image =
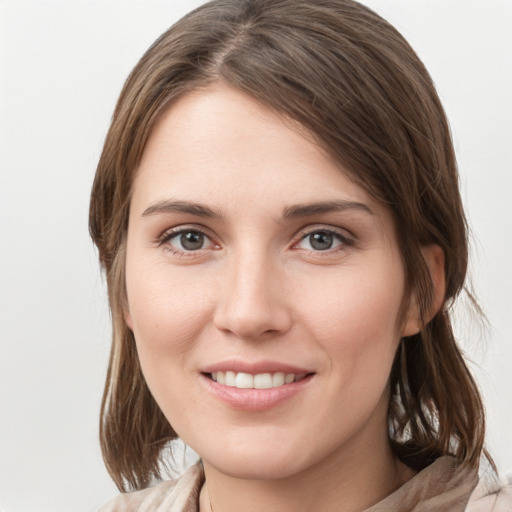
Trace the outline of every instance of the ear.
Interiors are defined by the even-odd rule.
[[[133,330],[133,323],[131,315],[129,309],[126,307],[125,307],[123,312],[124,318],[125,321],[130,330],[134,331]]]
[[[445,280],[445,257],[444,252],[441,247],[435,244],[430,244],[421,248],[421,252],[430,272],[433,288],[433,298],[432,303],[424,319],[425,324],[429,322],[437,313],[443,305],[445,298],[446,285]],[[416,297],[414,295],[411,298],[402,332],[402,337],[412,336],[420,331],[423,324],[420,317],[419,309]]]

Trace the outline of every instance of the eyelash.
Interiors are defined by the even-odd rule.
[[[342,233],[339,231],[332,228],[318,227],[303,230],[300,234],[300,240],[293,245],[296,246],[309,237],[313,236],[312,235],[321,233],[333,236],[336,239],[341,243],[333,248],[329,248],[324,250],[302,249],[310,253],[317,254],[331,254],[339,250],[343,250],[345,248],[350,247],[355,245],[355,240]]]
[[[172,246],[169,242],[174,238],[185,233],[196,233],[200,234],[212,243],[211,238],[205,231],[197,227],[181,227],[165,231],[157,240],[158,246],[162,246],[166,245],[166,249],[172,254],[176,256],[183,257],[188,257],[196,255],[196,254],[203,249],[193,250],[182,250]]]
[[[300,239],[291,246],[295,247],[312,235],[320,233],[330,235],[341,243],[333,248],[328,248],[324,250],[301,249],[314,254],[329,254],[345,248],[355,245],[355,241],[335,229],[322,227],[316,227],[302,230],[299,235]],[[169,242],[174,238],[185,233],[197,233],[203,236],[213,244],[211,237],[203,230],[197,227],[181,227],[165,231],[157,240],[158,246],[162,246],[166,245],[166,249],[174,255],[181,257],[188,257],[196,255],[204,248],[194,250],[182,250],[172,246]]]

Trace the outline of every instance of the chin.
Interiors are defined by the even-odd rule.
[[[256,480],[275,480],[287,478],[301,471],[300,468],[296,465],[296,461],[290,460],[290,458],[277,456],[274,454],[270,455],[266,453],[262,456],[258,456],[253,454],[238,454],[228,455],[224,455],[217,460],[206,461],[211,465],[224,474],[233,478]]]
[[[306,446],[302,445],[286,445],[282,441],[278,447],[275,442],[263,443],[245,443],[238,445],[232,444],[228,447],[223,446],[221,450],[207,450],[201,454],[204,463],[209,465],[224,474],[233,478],[257,480],[275,480],[288,478],[307,469],[319,461],[319,454],[308,454]]]

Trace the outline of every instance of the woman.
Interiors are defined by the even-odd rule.
[[[91,199],[90,226],[107,278],[113,321],[113,344],[102,409],[101,436],[104,459],[120,490],[141,490],[115,499],[102,510],[245,511],[362,510],[506,510],[507,490],[492,492],[477,485],[484,440],[484,416],[480,396],[453,336],[447,308],[463,287],[467,263],[466,225],[458,188],[456,164],[445,115],[427,71],[404,39],[375,13],[351,0],[221,0],[208,3],[180,20],[149,49],[128,78],[117,105],[98,168]],[[141,491],[159,477],[168,442],[180,436],[202,459],[179,479]]]

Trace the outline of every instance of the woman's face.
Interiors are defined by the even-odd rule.
[[[134,333],[141,365],[151,392],[174,429],[210,465],[227,474],[251,478],[276,478],[294,474],[326,460],[339,460],[372,448],[372,443],[387,442],[388,377],[400,336],[416,328],[413,318],[402,323],[399,312],[404,290],[404,273],[391,213],[350,180],[324,152],[266,107],[233,88],[221,84],[183,97],[162,116],[147,144],[134,183],[128,231],[126,277],[128,304],[125,317]]]

